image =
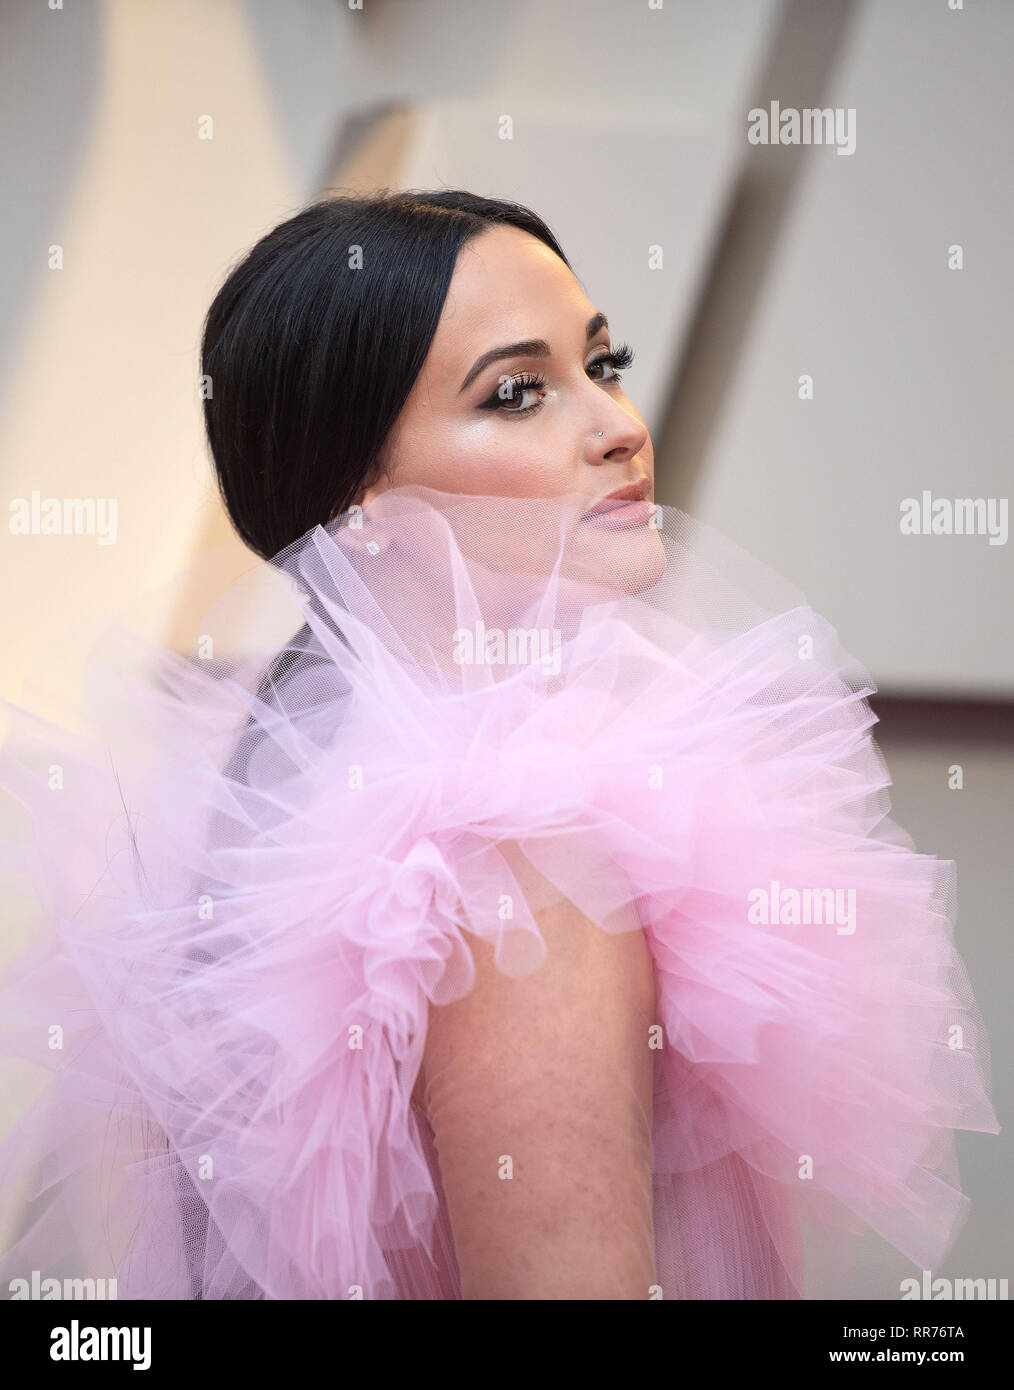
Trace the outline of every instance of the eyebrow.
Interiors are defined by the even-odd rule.
[[[492,349],[476,359],[459,389],[458,395],[465,390],[485,368],[495,361],[516,356],[545,357],[552,355],[549,345],[544,339],[528,339]],[[602,328],[608,328],[608,321],[605,315],[596,312],[586,326],[586,341],[590,341]]]

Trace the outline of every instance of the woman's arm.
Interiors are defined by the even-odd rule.
[[[640,928],[609,935],[564,899],[535,915],[549,952],[541,968],[527,979],[509,979],[494,965],[491,945],[471,936],[476,982],[468,997],[430,1010],[422,1073],[424,1107],[433,1128],[466,1299],[647,1299],[653,1281],[651,1129],[654,1054],[649,1048],[649,1026],[655,1022],[655,977],[648,945]],[[523,890],[538,876],[513,845],[501,847]]]

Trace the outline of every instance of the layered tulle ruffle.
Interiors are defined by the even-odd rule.
[[[46,929],[37,949],[6,972],[2,1004],[4,1054],[49,1074],[36,1103],[0,1144],[0,1178],[24,1204],[1,1273],[8,1280],[37,1270],[118,1277],[121,1298],[455,1298],[461,1293],[430,1128],[410,1099],[424,1048],[428,1007],[461,997],[473,981],[469,935],[489,941],[505,974],[538,970],[545,951],[535,914],[561,896],[608,932],[644,928],[658,977],[653,1148],[658,1283],[665,1298],[782,1298],[807,1294],[801,1231],[877,1232],[922,1269],[936,1266],[967,1215],[952,1153],[954,1129],[994,1130],[986,1039],[953,938],[955,866],[918,852],[889,815],[888,774],[872,737],[871,680],[792,586],[713,532],[670,507],[626,525],[581,516],[581,499],[505,501],[398,488],[257,566],[202,618],[189,657],[152,649],[120,628],[107,633],[90,667],[91,737],[73,736],[15,709],[0,780],[28,809],[32,840],[5,846],[7,867],[37,898]],[[521,891],[501,847],[517,847],[548,885],[542,902]]]

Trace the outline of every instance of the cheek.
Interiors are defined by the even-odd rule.
[[[438,423],[403,430],[393,460],[392,482],[396,485],[421,485],[447,492],[478,495],[536,497],[557,495],[574,487],[572,456],[566,445],[540,430],[538,416],[522,420],[484,419]]]

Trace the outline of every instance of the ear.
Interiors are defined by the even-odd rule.
[[[372,523],[368,509],[368,503],[371,498],[379,495],[379,490],[368,489],[348,508],[346,518],[340,530],[341,543],[350,550],[377,555],[385,553],[390,544],[390,537],[382,526],[377,526]]]

